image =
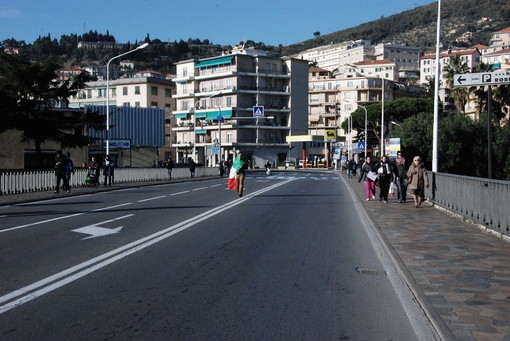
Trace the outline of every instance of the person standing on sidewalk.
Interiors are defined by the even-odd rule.
[[[170,181],[172,178],[173,162],[171,158],[168,158],[166,165],[167,171],[168,171],[169,179]]]
[[[103,166],[104,184],[105,188],[107,186],[111,187],[114,174],[114,166],[113,162],[110,158],[109,155],[106,155],[105,160]]]
[[[422,162],[420,156],[414,156],[412,165],[409,168],[407,173],[408,179],[408,183],[409,187],[412,191],[413,199],[414,197],[415,207],[417,208],[420,206],[424,198],[424,187],[429,187],[429,181],[427,172]]]
[[[360,174],[358,179],[358,183],[364,180],[365,184],[366,194],[366,200],[375,199],[375,183],[377,179],[377,175],[375,171],[374,165],[372,163],[371,157],[367,156],[365,162],[360,169]]]
[[[377,169],[379,184],[379,201],[384,201],[382,202],[387,203],[389,190],[390,185],[393,178],[393,174],[391,166],[386,155],[383,155],[381,159],[377,165]]]
[[[56,184],[55,193],[59,193],[60,191],[60,185],[61,179],[63,182],[63,186],[66,191],[69,192],[69,185],[66,180],[67,164],[68,166],[67,158],[63,155],[61,150],[58,150],[55,159],[55,166]]]
[[[72,160],[70,156],[71,155],[70,152],[67,152],[66,155],[67,161],[66,176],[66,180],[68,187],[68,193],[70,190],[70,183],[71,175],[74,174],[74,165]]]
[[[190,172],[191,178],[193,178],[195,176],[196,164],[192,158],[190,158],[192,157],[188,158],[188,164]]]
[[[405,157],[403,156],[401,151],[397,151],[397,156],[393,164],[393,172],[395,177],[395,181],[398,189],[398,203],[406,202],[407,182],[407,172],[405,162]]]

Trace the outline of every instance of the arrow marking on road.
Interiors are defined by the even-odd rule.
[[[90,225],[80,228],[72,230],[74,232],[86,234],[91,235],[81,239],[84,240],[104,236],[119,233],[123,227],[123,226],[118,227],[111,229],[98,226],[99,225],[104,224],[133,216],[135,214],[131,214],[112,219],[95,224]]]

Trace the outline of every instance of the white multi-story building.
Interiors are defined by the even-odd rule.
[[[509,67],[505,65],[508,65],[510,62],[510,49],[502,49],[504,50],[499,50],[495,52],[485,54],[481,56],[481,60],[482,62],[491,66],[495,69],[506,69]]]
[[[299,155],[299,151],[286,141],[286,136],[306,134],[307,128],[307,99],[308,63],[302,60],[272,57],[263,51],[241,48],[224,55],[207,59],[182,61],[176,64],[176,107],[173,113],[178,125],[174,129],[177,141],[173,146],[179,161],[184,162],[190,157],[198,163],[213,166],[220,160],[231,160],[237,150],[243,151],[253,167],[261,167],[267,161],[277,164]],[[254,118],[254,111],[259,115],[261,111],[253,107],[263,107],[265,117]]]
[[[374,45],[369,41],[361,40],[323,46],[303,51],[294,57],[315,62],[317,67],[332,71],[336,70],[347,64],[365,61],[377,61],[386,60],[395,63],[398,67],[399,71],[398,78],[402,80],[415,79],[419,79],[419,60],[421,53],[420,48],[415,47],[411,47],[396,43],[392,44],[378,44]]]
[[[481,60],[481,52],[476,48],[465,48],[467,49],[452,50],[441,52],[439,58],[439,66],[441,71],[444,70],[445,66],[449,64],[450,60],[453,56],[460,55],[462,61],[466,63],[470,70],[480,64]],[[420,58],[420,84],[425,84],[435,77],[436,69],[436,54],[427,54]],[[442,87],[446,86],[446,80],[443,72],[440,72],[440,83]]]
[[[344,146],[348,149],[349,145],[356,137],[355,133],[343,130],[341,125],[360,105],[364,106],[370,104],[382,102],[384,92],[384,101],[389,101],[405,97],[421,97],[424,91],[421,87],[400,83],[395,79],[398,73],[394,62],[384,61],[374,61],[370,62],[359,62],[344,66],[335,74],[324,69],[316,68],[310,68],[309,85],[309,135],[324,135],[326,130],[337,130],[337,136],[344,136],[346,142]],[[316,144],[312,145],[309,154],[313,157],[321,158],[325,157],[324,146]],[[374,142],[372,137],[372,145],[379,145]],[[386,126],[391,125],[386,121]]]
[[[493,33],[491,38],[489,44],[493,51],[491,52],[495,52],[501,50],[510,49],[510,27],[502,30],[497,31]]]

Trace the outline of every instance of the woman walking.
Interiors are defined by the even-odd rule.
[[[390,184],[393,178],[393,174],[391,166],[386,155],[383,155],[381,159],[378,163],[376,168],[377,170],[380,191],[379,192],[379,201],[384,201],[382,202],[387,203]]]
[[[408,181],[408,185],[412,192],[416,209],[420,206],[424,198],[424,187],[429,187],[429,181],[426,169],[425,168],[421,161],[421,157],[415,156],[412,164],[409,168],[407,173]]]
[[[375,182],[377,178],[377,175],[374,168],[370,157],[366,157],[366,161],[362,166],[360,171],[360,175],[357,182],[365,181],[366,196],[366,200],[375,199]]]

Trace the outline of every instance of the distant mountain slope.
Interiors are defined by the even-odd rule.
[[[345,41],[363,39],[370,40],[377,43],[382,42],[401,42],[411,46],[419,46],[425,50],[435,46],[436,34],[437,2],[363,24],[358,26],[324,35],[288,46],[289,50],[296,52],[319,46]],[[491,33],[510,26],[510,0],[442,0],[441,31],[443,46],[456,46],[481,44],[488,45]],[[454,42],[456,38],[466,31],[473,32],[473,41],[467,44]],[[486,17],[491,21],[481,21]]]

